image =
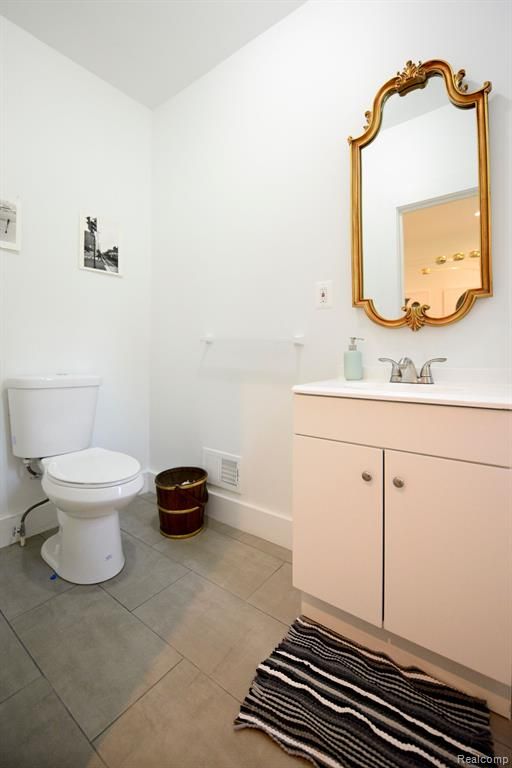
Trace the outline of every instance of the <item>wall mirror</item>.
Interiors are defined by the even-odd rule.
[[[388,327],[408,326],[415,332],[425,325],[444,325],[460,319],[470,310],[477,298],[492,295],[490,235],[487,100],[492,85],[486,81],[481,89],[468,94],[464,69],[455,73],[445,61],[431,60],[424,63],[407,62],[403,70],[383,85],[376,94],[363,134],[355,139],[349,138],[352,161],[352,249],[353,305],[363,307],[371,320]]]

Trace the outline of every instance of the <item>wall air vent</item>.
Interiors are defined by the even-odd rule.
[[[212,449],[203,448],[203,467],[208,473],[208,480],[209,484],[240,493],[240,456],[238,456]]]

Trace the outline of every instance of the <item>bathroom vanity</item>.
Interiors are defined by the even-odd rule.
[[[490,708],[510,718],[512,665],[512,402],[510,390],[467,390],[463,387],[334,381],[294,387],[294,507],[293,582],[303,593],[302,611],[306,616],[363,645],[386,653],[402,665],[415,665],[439,679],[488,700]]]

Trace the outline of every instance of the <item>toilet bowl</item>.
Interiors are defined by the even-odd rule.
[[[140,464],[136,459],[125,454],[96,447],[42,459],[43,468],[42,489],[57,508],[59,531],[44,542],[40,553],[44,560],[62,578],[75,584],[93,584],[110,579],[122,570],[125,561],[122,546],[118,512],[131,502],[142,489],[143,483]]]

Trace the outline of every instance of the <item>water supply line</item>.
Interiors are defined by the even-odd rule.
[[[49,502],[49,498],[45,498],[28,508],[23,515],[21,519],[20,525],[18,530],[20,538],[20,546],[25,547],[26,531],[25,520],[29,513],[35,509]]]
[[[18,531],[20,538],[20,546],[24,547],[26,538],[26,529],[25,520],[29,513],[35,509],[49,502],[49,498],[46,498],[29,507],[24,513],[21,519]],[[35,469],[32,466],[32,459],[24,458],[23,463],[28,472],[33,478],[38,478],[44,474],[39,468]]]
[[[36,478],[40,477],[44,474],[43,473],[39,468],[35,470],[33,469],[32,464],[33,460],[29,458],[24,458],[23,463],[28,472],[31,476]]]

